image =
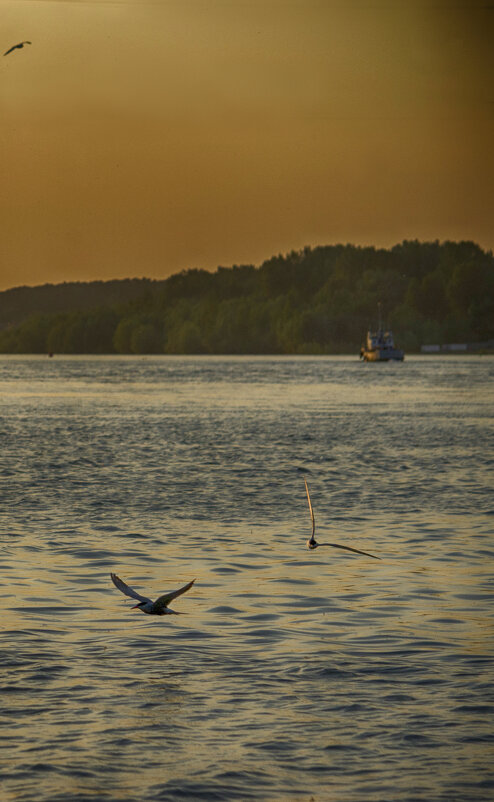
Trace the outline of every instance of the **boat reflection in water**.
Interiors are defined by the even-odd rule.
[[[362,345],[360,352],[360,359],[366,361],[386,361],[393,360],[404,361],[404,351],[395,347],[393,335],[391,330],[385,330],[381,318],[381,304],[378,305],[379,312],[378,323],[378,327],[376,331],[368,330],[365,345]]]

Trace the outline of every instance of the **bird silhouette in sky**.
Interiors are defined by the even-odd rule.
[[[122,593],[139,601],[140,602],[131,609],[139,609],[144,613],[156,615],[177,614],[174,610],[169,609],[168,605],[171,601],[191,588],[195,581],[195,579],[178,589],[165,594],[161,596],[154,602],[148,598],[141,595],[131,588],[115,574],[111,572],[111,578],[114,584]]]
[[[312,550],[323,546],[327,546],[345,550],[371,557],[375,559],[380,559],[380,558],[363,551],[350,547],[332,543],[318,543],[315,538],[315,520],[310,497],[308,486],[304,477],[305,485],[312,524],[312,534],[307,543],[308,550]]]
[[[5,56],[17,49],[19,49],[23,48],[25,44],[32,44],[30,41],[26,40],[24,41],[19,43],[13,46],[3,54]]]

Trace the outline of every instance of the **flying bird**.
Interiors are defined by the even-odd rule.
[[[371,557],[375,559],[380,559],[380,558],[363,551],[354,548],[332,543],[318,543],[315,538],[315,520],[313,511],[308,487],[307,482],[304,477],[304,480],[312,523],[312,534],[307,543],[308,550],[312,550],[322,546],[328,546],[341,549]]]
[[[16,49],[20,49],[24,47],[25,44],[33,44],[29,41],[26,40],[13,46],[2,55],[6,56],[7,55]]]
[[[130,609],[139,609],[143,612],[148,614],[155,615],[179,614],[168,608],[168,604],[174,599],[189,590],[195,582],[195,579],[177,590],[165,594],[161,596],[154,602],[148,598],[141,595],[131,588],[121,579],[116,574],[111,573],[111,578],[114,584],[122,593],[139,601],[139,603]]]

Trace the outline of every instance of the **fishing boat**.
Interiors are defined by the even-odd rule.
[[[361,346],[360,355],[360,359],[367,362],[386,361],[395,360],[400,361],[404,361],[404,351],[395,347],[393,334],[391,330],[385,330],[381,318],[381,304],[378,304],[378,325],[377,330],[373,331],[369,329],[367,333],[366,344]]]

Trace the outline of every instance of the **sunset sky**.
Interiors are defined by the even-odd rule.
[[[0,289],[27,284],[140,276],[162,277],[187,268],[262,262],[271,255],[309,246],[347,242],[388,247],[405,239],[473,239],[486,249],[494,249],[494,3],[458,0],[130,0],[0,0],[1,53],[24,39],[33,43],[0,58],[0,178],[1,184]]]

